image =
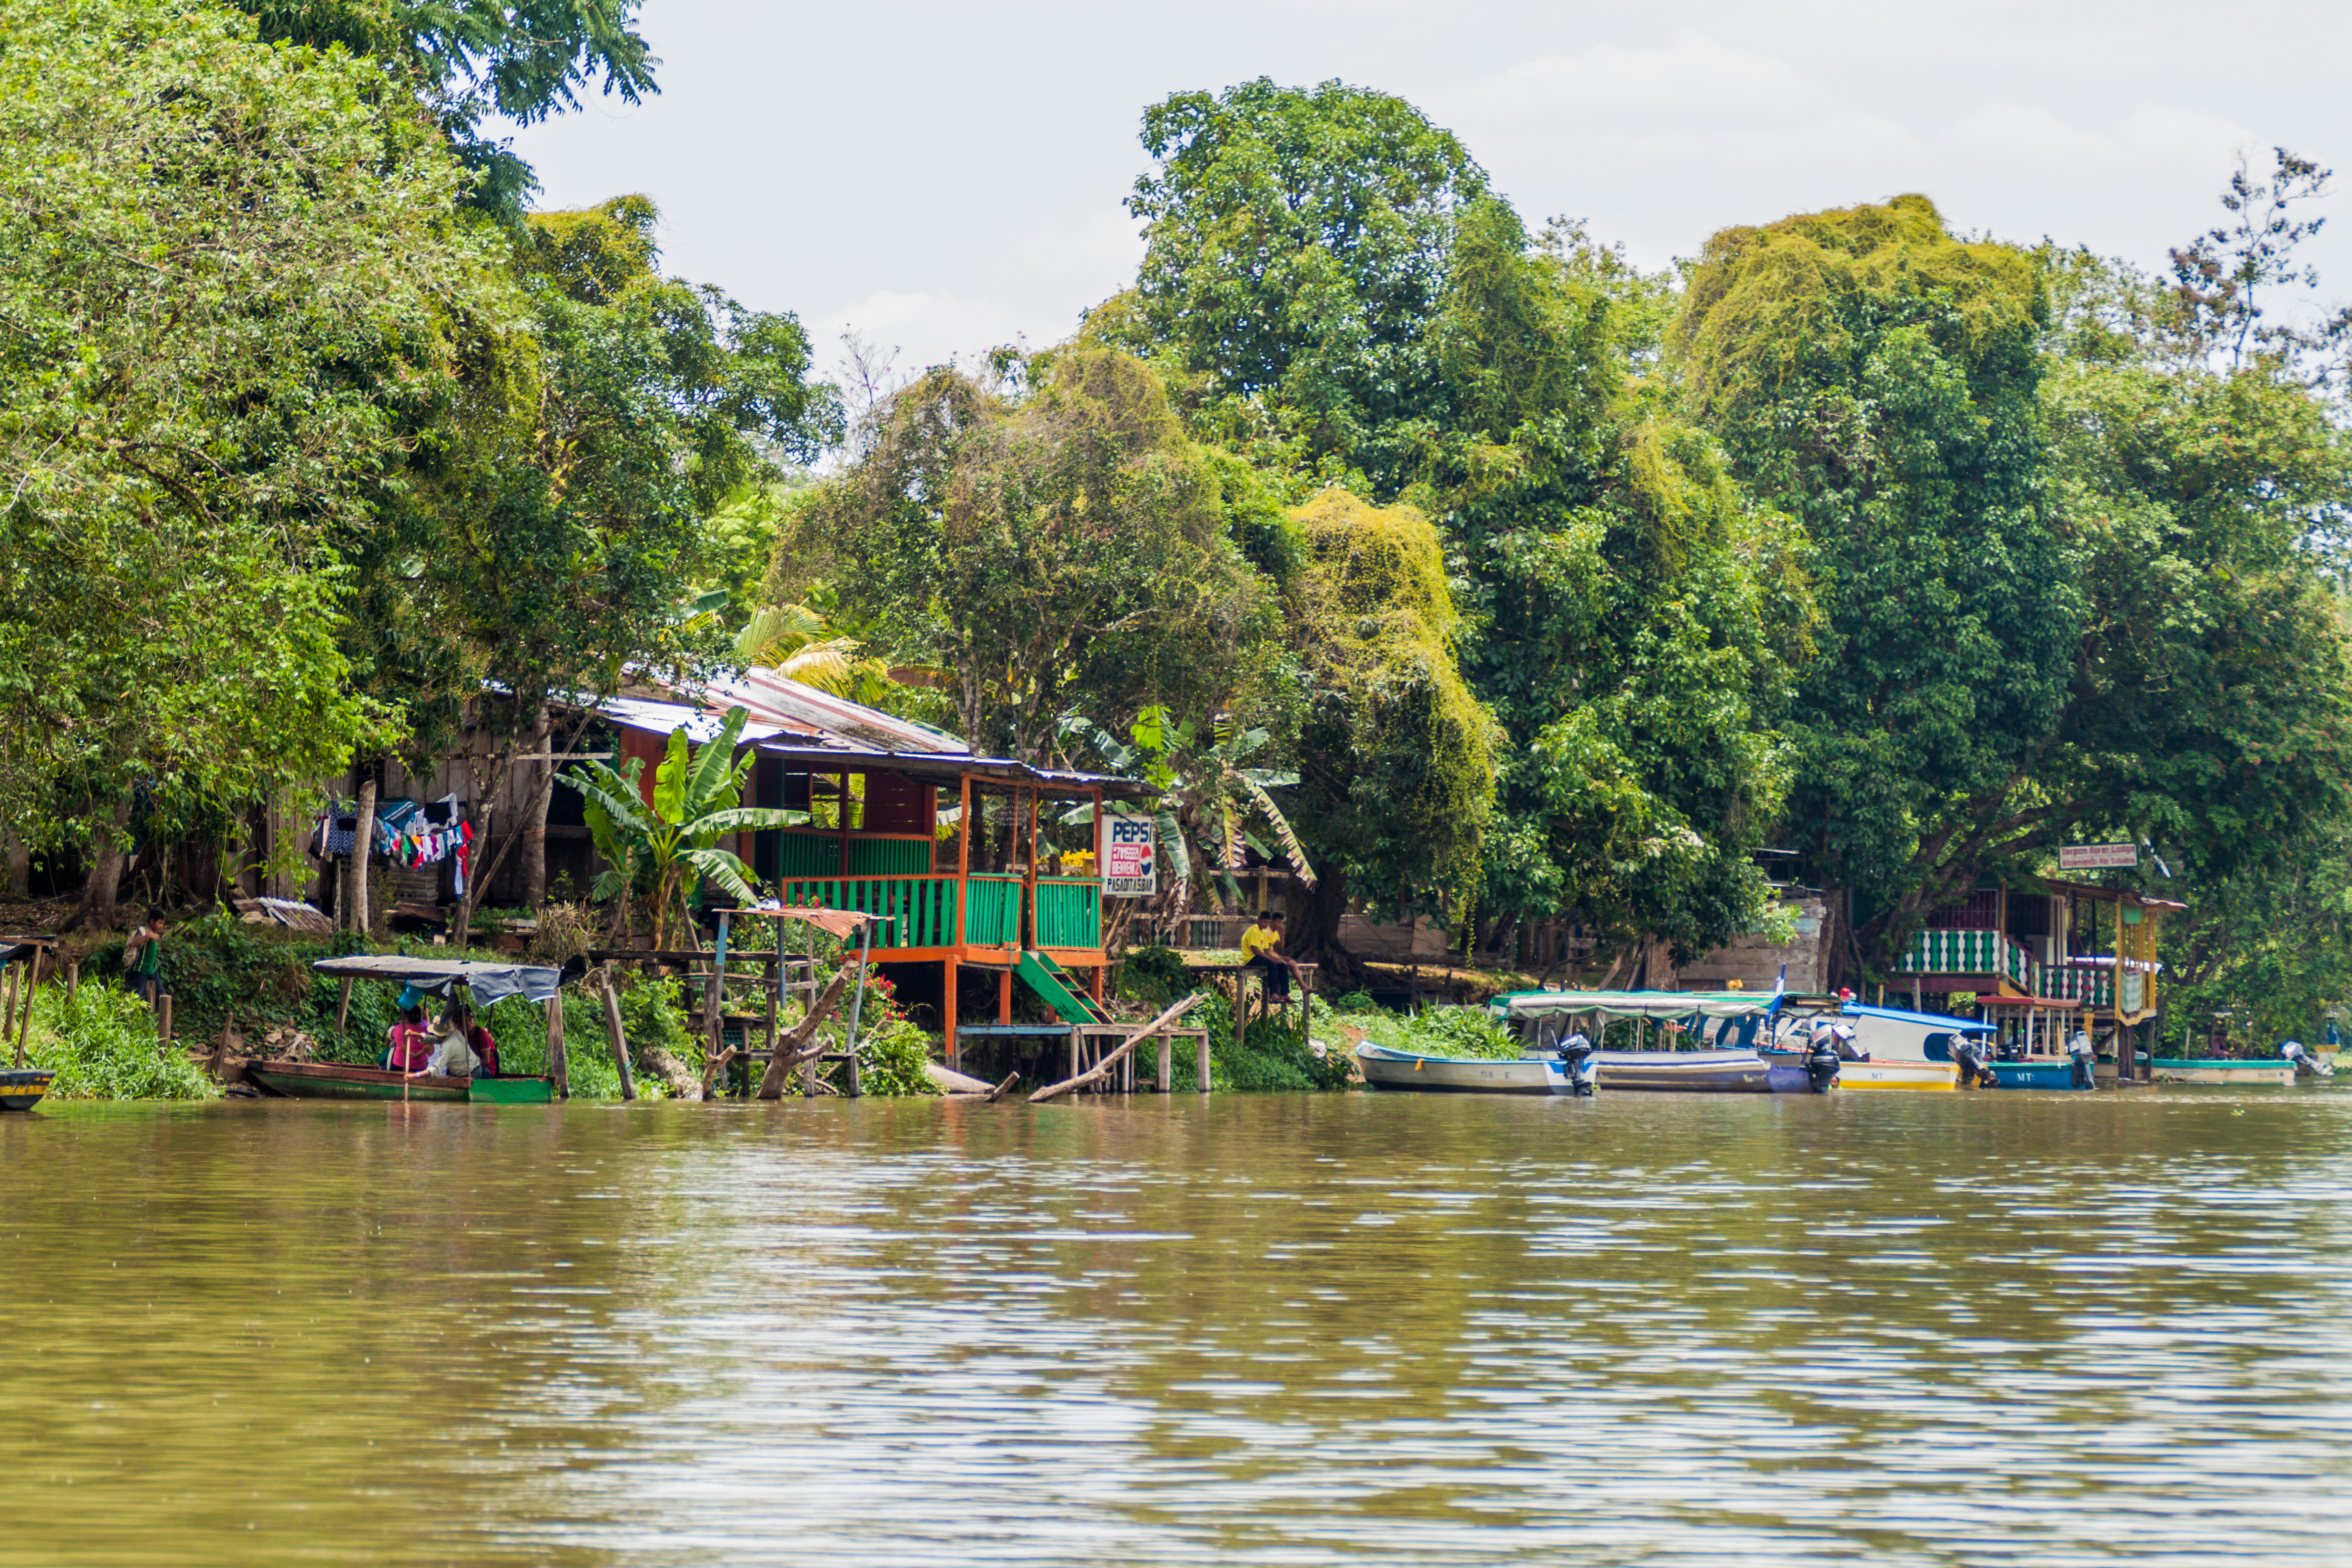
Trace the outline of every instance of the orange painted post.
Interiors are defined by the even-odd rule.
[[[1038,945],[1036,921],[1036,894],[1038,864],[1037,839],[1038,791],[1033,787],[1027,791],[1027,848],[1024,896],[1024,908],[1015,928],[1026,935],[1026,945],[1032,947]]]
[[[998,1023],[1009,1026],[1012,1022],[1013,972],[1009,967],[1000,971],[998,985]]]
[[[958,1010],[958,961],[951,954],[943,962],[943,994],[942,1006],[943,1045],[947,1064],[950,1070],[960,1070],[960,1042],[957,1030]]]

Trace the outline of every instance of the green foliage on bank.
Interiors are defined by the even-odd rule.
[[[58,1071],[48,1094],[58,1100],[202,1100],[215,1098],[221,1092],[207,1074],[190,1062],[176,1046],[167,1048],[160,1041],[155,1019],[142,1001],[118,987],[82,984],[69,1003],[62,983],[37,988],[26,1052],[28,1064]]]

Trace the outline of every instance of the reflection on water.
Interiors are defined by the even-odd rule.
[[[66,1107],[0,1121],[0,1312],[12,1331],[0,1443],[11,1508],[0,1563],[2344,1563],[2351,1510],[2346,1220],[2352,1093],[2317,1089],[2000,1096],[1469,1098],[1265,1097],[1027,1108],[871,1101],[804,1107]]]

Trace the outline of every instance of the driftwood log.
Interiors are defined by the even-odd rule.
[[[849,977],[847,970],[837,973],[813,1003],[805,1017],[778,1037],[757,1091],[757,1098],[768,1101],[781,1099],[788,1071],[825,1053],[824,1044],[812,1041],[819,1027],[834,1011]]]
[[[983,1099],[982,1103],[995,1103],[1011,1091],[1019,1081],[1019,1075],[1017,1071],[1011,1074],[1002,1082],[987,1092]]]
[[[719,1078],[730,1063],[745,1054],[740,1048],[730,1046],[715,1055],[708,1058],[701,1084],[702,1099],[709,1100],[714,1096]]]
[[[1206,992],[1197,992],[1173,1005],[1140,1030],[1130,1037],[1089,1070],[1059,1083],[1046,1086],[1028,1096],[1028,1104],[1042,1104],[1108,1079],[1118,1064],[1143,1043],[1160,1035],[1208,995]]]

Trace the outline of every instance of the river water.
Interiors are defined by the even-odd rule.
[[[877,1100],[773,1107],[68,1106],[0,1120],[0,1318],[9,1331],[0,1404],[1,1563],[1112,1564],[2342,1563],[2352,1561],[2352,1092],[2323,1089],[2046,1095],[1608,1096],[1591,1101],[1368,1095],[1144,1099],[1040,1108]]]

